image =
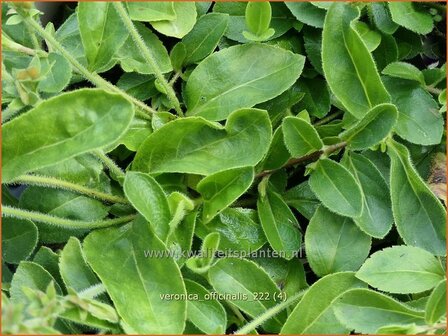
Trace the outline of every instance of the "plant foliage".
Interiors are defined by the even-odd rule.
[[[351,334],[441,334],[446,327],[446,136],[444,119],[446,112],[446,8],[442,2],[148,2],[92,2],[64,3],[58,17],[42,26],[42,13],[30,2],[2,2],[2,334]]]

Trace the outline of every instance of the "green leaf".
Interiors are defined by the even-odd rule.
[[[176,19],[176,14],[174,10],[174,2],[127,2],[126,4],[128,9],[129,15],[132,20],[138,21],[149,22],[153,21],[174,20]]]
[[[387,325],[396,324],[401,325],[411,323],[424,324],[423,313],[412,309],[397,301],[383,294],[378,293],[368,289],[359,288],[350,290],[340,296],[333,308],[336,316],[348,329],[359,333],[374,334],[379,328]]]
[[[18,264],[20,261],[25,260],[33,253],[38,241],[38,231],[36,226],[33,222],[26,220],[4,217],[6,218],[2,218],[2,261],[13,264]]]
[[[225,334],[225,327],[227,323],[227,319],[226,312],[220,302],[214,299],[206,299],[210,297],[210,292],[203,286],[193,281],[185,279],[185,283],[188,295],[194,296],[194,299],[187,301],[187,318],[197,327],[206,334]]]
[[[200,17],[193,28],[187,35],[183,37],[182,42],[186,49],[186,56],[184,62],[185,65],[199,62],[214,51],[226,30],[227,28],[229,19],[227,14],[215,13],[211,13]]]
[[[140,146],[152,132],[150,123],[145,120],[134,118],[131,122],[130,126],[117,142],[124,145],[128,150],[136,152]]]
[[[33,262],[41,266],[54,278],[56,282],[60,287],[66,289],[60,273],[59,264],[59,255],[54,252],[49,248],[44,246],[41,246],[34,256],[32,262]]]
[[[128,37],[128,32],[124,26],[118,14],[111,3],[105,2],[80,2],[77,8],[77,16],[79,24],[79,29],[82,42],[90,70],[99,72],[111,67],[113,63],[113,57],[118,49],[120,48]]]
[[[162,188],[153,177],[148,174],[146,174],[135,172],[127,172],[123,187],[126,196],[131,203],[143,216],[149,223],[155,234],[163,241],[165,241],[169,231],[169,223],[172,218],[167,198]]]
[[[372,52],[380,45],[381,41],[381,34],[374,30],[371,30],[369,26],[366,23],[358,21],[359,22],[353,22],[352,28],[358,33],[368,50],[370,52]]]
[[[394,77],[416,81],[425,86],[425,81],[423,73],[419,69],[413,65],[409,63],[403,62],[395,62],[391,63],[383,69],[382,74]]]
[[[351,149],[356,150],[366,149],[375,145],[376,145],[385,139],[391,132],[397,122],[398,112],[394,104],[381,104],[375,106],[364,115],[362,119],[341,134],[340,137],[347,142]]]
[[[398,26],[394,21],[393,23],[391,16],[387,3],[383,2],[373,2],[367,4],[369,13],[373,19],[373,21],[378,29],[382,32],[386,34],[393,34],[397,30]]]
[[[392,96],[392,102],[396,105],[399,112],[397,124],[395,128],[396,133],[404,139],[410,142],[422,145],[431,145],[440,143],[442,136],[444,127],[443,116],[439,113],[437,102],[424,90],[418,82],[388,77],[384,77],[383,81]]]
[[[138,149],[133,165],[133,169],[145,172],[183,172],[204,175],[209,175],[224,170],[246,166],[255,166],[267,152],[271,138],[271,125],[266,111],[255,109],[243,109],[233,112],[229,117],[225,127],[198,117],[193,117],[178,119],[167,124],[150,135]],[[247,148],[252,148],[251,152],[247,152]]]
[[[286,164],[291,157],[289,152],[285,145],[284,140],[283,132],[281,127],[278,127],[275,131],[268,151],[264,159],[261,164],[264,170],[275,169],[279,168]]]
[[[167,249],[173,253],[173,258],[181,268],[187,259],[187,256],[182,254],[182,251],[190,251],[192,245],[196,222],[197,215],[197,211],[190,213],[186,215],[182,222],[169,234],[166,243]]]
[[[331,90],[348,111],[357,118],[361,118],[373,107],[378,104],[390,102],[390,98],[388,93],[384,87],[379,76],[373,59],[367,48],[359,35],[353,28],[353,26],[359,16],[359,10],[346,3],[334,3],[327,12],[323,32],[322,52],[323,68],[328,84]]]
[[[324,21],[326,13],[326,10],[320,8],[315,6],[308,2],[285,2],[286,5],[291,12],[299,21],[316,28],[324,28]]]
[[[415,4],[410,2],[389,2],[389,8],[392,16],[392,20],[396,23],[406,28],[407,29],[419,34],[426,34],[430,33],[433,29],[433,20],[430,14],[417,10]]]
[[[116,85],[123,90],[128,93],[132,96],[143,101],[157,94],[157,90],[155,89],[154,80],[153,76],[142,75],[135,73],[124,73],[118,81]]]
[[[257,250],[266,243],[266,239],[264,235],[261,227],[258,221],[257,214],[254,210],[238,208],[227,208],[206,225],[199,220],[195,234],[204,239],[207,234],[211,232],[217,232],[221,235],[219,250],[228,250],[252,252]]]
[[[99,280],[91,269],[87,264],[84,253],[82,249],[80,241],[76,237],[71,237],[67,242],[60,254],[60,261],[59,263],[60,273],[67,288],[72,288],[79,293],[99,283]]]
[[[153,68],[148,65],[144,57],[142,56],[140,51],[133,39],[129,36],[122,46],[118,49],[116,57],[125,72],[137,72],[141,74],[154,74]],[[135,23],[135,26],[140,35],[153,56],[158,67],[163,74],[173,70],[168,53],[164,45],[154,33],[142,23]]]
[[[268,309],[276,305],[278,300],[279,290],[266,272],[255,263],[245,259],[229,258],[223,258],[218,261],[210,270],[208,274],[209,280],[213,287],[218,293],[227,295],[232,294],[234,295],[227,300],[233,304],[251,317],[255,317],[263,313]],[[263,329],[271,333],[278,332],[282,324],[286,314],[282,312],[265,322]],[[260,295],[256,296],[259,293],[268,293],[268,299],[260,298]]]
[[[331,212],[322,206],[320,206],[311,219],[305,234],[305,246],[307,259],[314,273],[321,277],[325,275],[342,271],[354,271],[358,270],[368,256],[371,245],[371,239],[356,226],[350,218],[342,217]]]
[[[301,157],[319,150],[323,148],[323,143],[314,127],[306,121],[297,117],[284,117],[282,125],[282,129],[284,136],[284,141],[287,148],[293,157]]]
[[[193,71],[188,79],[184,94],[188,110],[187,115],[198,115],[210,120],[222,120],[227,118],[234,110],[245,107],[250,107],[278,96],[292,85],[300,75],[304,64],[304,57],[279,48],[260,44],[249,44],[231,47],[213,54],[198,65]],[[245,76],[240,76],[248,70],[253,69]],[[204,83],[213,83],[213,85],[204,85]],[[258,65],[253,67],[254,63]]]
[[[210,268],[212,264],[214,259],[214,255],[218,248],[220,243],[220,234],[217,232],[212,232],[207,235],[204,239],[201,248],[200,254],[192,257],[186,261],[186,266],[194,272],[200,274],[206,273]]]
[[[195,4],[192,2],[178,2],[173,2],[173,7],[175,14],[175,19],[170,20],[166,20],[150,21],[152,27],[160,33],[172,37],[181,38],[191,31],[196,22],[197,13]]]
[[[104,219],[107,214],[107,207],[99,201],[94,199],[64,190],[52,189],[40,187],[29,187],[22,193],[19,204],[19,207],[52,215],[58,217],[78,220],[92,221]],[[82,237],[88,230],[79,230],[56,228],[49,224],[36,222],[39,232],[39,241],[46,243],[57,243],[66,242],[72,236]]]
[[[434,289],[431,294],[427,303],[425,311],[425,319],[428,324],[433,324],[439,321],[442,317],[446,316],[446,279],[443,279]]]
[[[79,62],[83,65],[87,66],[88,62],[87,61],[86,55],[81,37],[78,21],[78,17],[76,13],[74,13],[68,17],[65,22],[61,24],[61,25],[56,32],[55,35],[56,40]]]
[[[246,8],[248,3],[246,2],[215,2],[213,8],[213,12],[228,14],[229,16],[229,21],[228,28],[225,33],[225,35],[228,39],[242,43],[249,42],[244,36],[243,33],[247,29],[245,15]],[[283,35],[290,29],[291,29],[295,20],[291,15],[286,6],[280,2],[270,2],[272,13],[270,27],[275,31],[273,35],[267,39],[271,40]]]
[[[248,31],[243,31],[243,35],[246,39],[254,41],[261,41],[269,39],[275,33],[274,29],[270,28],[269,29],[272,15],[271,6],[269,2],[248,2],[246,7],[245,16],[246,27],[250,30]]]
[[[419,247],[425,249],[433,254],[442,256],[446,255],[446,211],[442,205],[418,174],[412,164],[410,159],[409,152],[405,146],[393,141],[388,141],[388,151],[391,161],[391,167],[390,180],[392,207],[394,217],[398,232],[406,244]]]
[[[15,272],[12,280],[10,289],[11,301],[15,303],[26,303],[28,299],[27,298],[22,289],[27,288],[38,290],[45,292],[49,284],[53,282],[56,290],[58,294],[63,294],[59,286],[55,281],[53,277],[41,266],[33,262],[25,261],[21,261]]]
[[[186,291],[180,271],[175,261],[169,257],[145,257],[144,251],[149,248],[154,252],[167,253],[165,245],[154,235],[145,221],[140,217],[131,224],[122,227],[97,230],[87,236],[84,242],[84,250],[88,262],[104,284],[116,308],[124,323],[124,330],[128,333],[167,334],[181,334],[185,326],[186,312],[186,302],[166,299],[162,299],[162,295],[185,295]]]
[[[305,94],[303,98],[299,103],[299,111],[301,107],[305,109],[312,115],[321,118],[325,116],[330,110],[330,94],[327,85],[325,81],[319,77],[312,78],[314,79],[301,78],[298,84],[298,88],[300,92],[304,92]]]
[[[288,206],[295,208],[299,212],[307,219],[311,219],[311,218],[320,204],[320,201],[316,198],[315,194],[311,190],[308,181],[306,181],[286,191],[283,195],[283,197]]]
[[[364,203],[362,213],[360,217],[353,218],[354,221],[362,231],[375,238],[381,239],[392,229],[393,217],[391,206],[389,187],[381,173],[375,165],[365,156],[352,152],[343,158],[342,164],[351,172],[360,185],[364,195]]]
[[[269,188],[264,196],[260,194],[257,203],[258,216],[264,232],[271,247],[282,257],[289,260],[295,256],[300,249],[302,237],[297,219],[279,194],[273,191]]]
[[[309,27],[304,27],[303,32],[304,46],[308,59],[314,68],[319,74],[323,75],[322,62],[322,31],[323,30]]]
[[[48,54],[48,57],[40,59],[41,63],[41,72],[44,76],[39,82],[38,89],[43,92],[53,93],[57,93],[61,91],[68,85],[70,80],[72,76],[72,69],[70,64],[64,57],[59,54],[52,52]]]
[[[289,315],[288,319],[281,330],[280,334],[327,334],[331,333],[348,334],[350,330],[339,323],[335,316],[332,308],[339,295],[352,288],[365,287],[365,284],[355,278],[354,273],[350,272],[343,272],[328,275],[320,279],[311,286],[300,301]]]
[[[119,138],[127,128],[133,116],[134,112],[132,104],[119,95],[113,94],[97,89],[84,89],[62,94],[43,102],[36,107],[9,122],[2,127],[3,139],[2,153],[3,163],[2,172],[3,182],[9,182],[21,174],[60,162],[64,160],[83,153],[109,145]]]
[[[198,183],[197,190],[201,195],[204,201],[203,204],[203,223],[206,224],[212,220],[219,213],[230,205],[243,194],[244,194],[251,185],[254,179],[254,171],[253,167],[243,167],[223,171],[207,176]]]
[[[402,294],[413,293],[417,293],[432,289],[444,278],[444,270],[438,260],[430,253],[422,249],[410,246],[394,246],[375,253],[368,259],[356,274],[356,277],[366,282],[371,286],[383,291]]]
[[[345,167],[338,163],[329,159],[320,159],[317,163],[315,170],[311,174],[309,181],[311,189],[322,203],[326,207],[332,211],[341,215],[351,217],[358,217],[362,214],[364,196],[358,183],[351,173]]]

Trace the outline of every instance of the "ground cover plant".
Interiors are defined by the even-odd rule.
[[[288,2],[85,2],[65,4],[56,18],[41,26],[41,12],[31,3],[2,3],[2,333],[126,334],[267,334],[442,334],[446,326],[446,183],[445,174],[446,54],[445,3],[378,2],[374,3]]]

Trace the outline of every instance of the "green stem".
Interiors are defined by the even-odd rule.
[[[116,163],[100,150],[98,150],[94,152],[95,154],[103,163],[109,170],[111,173],[118,177],[125,177],[125,174],[121,168],[116,165]]]
[[[1,111],[1,115],[2,117],[1,119],[3,124],[10,120],[11,119],[21,111],[19,109],[15,110],[11,109],[8,107],[5,108],[5,109]]]
[[[169,83],[170,86],[173,86],[177,80],[182,74],[181,71],[177,71],[179,72],[176,72],[170,80]]]
[[[75,59],[52,35],[45,31],[39,23],[32,18],[22,14],[23,19],[56,50],[60,52],[82,76],[92,83],[96,86],[119,94],[132,102],[135,106],[149,114],[158,112],[154,110],[154,109],[115,86],[97,74],[91,72]],[[136,114],[146,118],[146,115],[137,109]]]
[[[57,217],[42,213],[38,212],[25,210],[12,207],[4,205],[2,205],[2,216],[11,217],[45,223],[59,227],[69,229],[93,229],[104,228],[108,227],[127,223],[131,221],[137,216],[131,215],[120,217],[113,219],[109,219],[97,221],[90,221],[72,220],[64,218]]]
[[[249,323],[235,332],[234,334],[240,335],[243,334],[247,334],[283,310],[301,298],[306,292],[306,290],[297,293],[289,298],[285,301],[267,310],[262,314],[257,317]]]
[[[442,92],[442,90],[434,87],[432,86],[426,86],[426,90],[431,93],[438,95],[440,95]]]
[[[106,289],[103,283],[98,283],[98,284],[91,286],[79,292],[79,296],[84,298],[91,299],[92,299],[106,292]]]
[[[2,39],[1,43],[4,50],[10,50],[15,52],[22,53],[32,56],[36,55],[37,54],[46,55],[46,52],[39,50],[32,49],[28,47],[22,45],[16,42],[9,38],[9,36],[4,33],[2,33]]]
[[[121,18],[123,22],[141,53],[141,54],[150,67],[154,73],[157,79],[166,91],[169,99],[174,106],[175,109],[179,116],[183,116],[183,113],[180,107],[180,103],[173,89],[169,84],[165,78],[156,61],[151,51],[147,46],[137,30],[134,25],[127,12],[125,8],[121,2],[113,2],[114,6]]]
[[[262,171],[255,176],[259,178],[272,174],[282,169],[286,168],[300,164],[304,164],[311,161],[315,161],[319,159],[323,155],[329,155],[334,152],[344,147],[348,144],[346,142],[343,142],[324,147],[323,149],[298,158],[293,158],[291,159],[281,167],[276,169]]]
[[[129,204],[128,200],[124,198],[106,193],[70,182],[51,177],[42,176],[36,175],[21,175],[12,181],[11,183],[17,183],[21,184],[42,186],[52,188],[68,190],[74,192],[82,194],[101,200],[111,203]]]
[[[339,116],[342,115],[342,111],[338,111],[334,113],[329,115],[326,117],[320,120],[319,120],[312,125],[317,126],[325,124],[335,119]]]

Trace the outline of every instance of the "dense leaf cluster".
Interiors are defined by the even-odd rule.
[[[32,3],[2,3],[2,321],[3,333],[36,333],[223,334],[228,333],[311,334],[440,333],[446,325],[446,233],[445,138],[444,117],[446,112],[445,27],[446,8],[442,3],[380,2],[369,3],[319,2],[82,2],[62,7],[60,20],[41,26],[41,13]]]

